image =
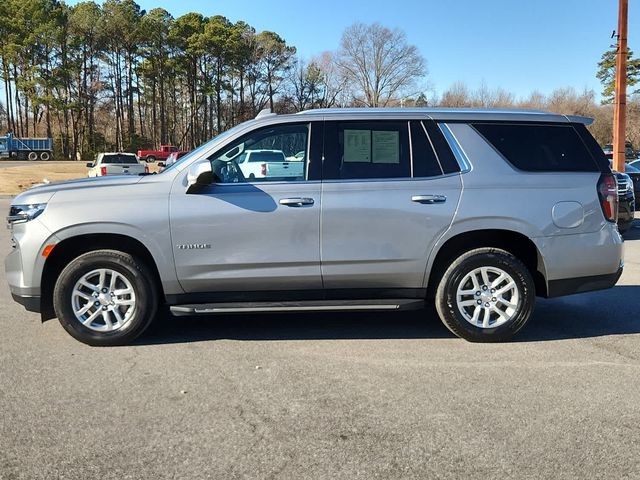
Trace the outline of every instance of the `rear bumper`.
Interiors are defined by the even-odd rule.
[[[611,288],[616,284],[623,272],[623,268],[621,265],[617,272],[610,274],[555,280],[548,281],[548,291],[547,297],[551,298],[586,292]]]
[[[41,296],[33,296],[21,295],[12,293],[13,300],[20,304],[28,311],[32,312],[41,313]]]

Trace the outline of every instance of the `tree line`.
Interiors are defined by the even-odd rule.
[[[425,60],[415,46],[409,44],[403,32],[378,25],[355,24],[345,30],[337,50],[308,59],[299,58],[294,47],[275,31],[259,31],[243,21],[233,22],[222,16],[207,17],[194,12],[175,18],[162,7],[145,11],[133,0],[86,1],[71,6],[59,0],[1,0],[0,5],[0,75],[5,93],[0,105],[0,127],[19,136],[45,136],[54,138],[57,158],[87,159],[97,152],[109,150],[129,151],[171,143],[190,150],[222,131],[254,116],[265,107],[282,114],[312,108],[355,106],[437,106],[528,107],[549,109],[562,113],[595,116],[594,134],[603,144],[611,141],[610,105],[598,105],[594,91],[578,92],[563,88],[547,96],[535,93],[522,101],[503,89],[491,90],[485,84],[475,91],[458,82],[438,96],[429,94],[422,81],[427,73]],[[631,137],[640,143],[640,104],[636,95],[629,102]],[[599,67],[604,87],[611,84],[611,57],[604,56]]]
[[[86,1],[71,6],[59,0],[1,0],[0,5],[0,72],[4,87],[3,107],[0,111],[2,125],[18,136],[45,136],[54,138],[58,157],[80,159],[102,150],[130,150],[170,143],[191,149],[231,126],[253,117],[265,107],[281,113],[311,108],[351,105],[386,106],[398,92],[408,88],[424,74],[424,61],[415,48],[407,44],[403,33],[376,25],[355,25],[344,35],[354,44],[381,59],[370,66],[354,65],[354,52],[325,53],[309,60],[297,58],[295,46],[290,45],[275,31],[259,31],[243,21],[233,23],[223,16],[206,17],[194,12],[175,18],[162,7],[145,11],[133,0]],[[398,66],[405,66],[403,76],[395,73]],[[364,85],[360,92],[354,86],[358,84]]]

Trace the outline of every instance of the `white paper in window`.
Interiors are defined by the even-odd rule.
[[[348,130],[344,129],[344,162],[371,162],[371,130]]]
[[[373,140],[372,159],[373,163],[400,164],[399,148],[399,131],[373,131],[372,134]]]

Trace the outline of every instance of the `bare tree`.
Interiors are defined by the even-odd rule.
[[[446,107],[467,107],[471,106],[471,95],[468,88],[464,82],[459,81],[454,83],[443,93],[440,101],[440,105]]]
[[[408,44],[404,32],[398,29],[391,30],[376,23],[369,25],[357,23],[345,29],[342,37],[337,62],[342,74],[354,90],[354,99],[357,103],[371,107],[385,106],[397,95],[404,93],[415,85],[416,81],[426,75],[425,61],[415,46]]]

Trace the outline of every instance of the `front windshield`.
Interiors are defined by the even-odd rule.
[[[182,163],[200,155],[202,151],[207,150],[212,144],[217,143],[235,134],[236,132],[245,128],[249,122],[244,122],[218,135],[209,141],[201,145],[189,153],[179,158],[177,161],[166,168],[160,173],[164,173],[168,171],[172,171],[176,166]]]

